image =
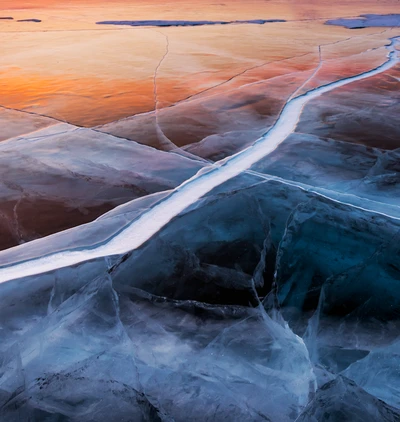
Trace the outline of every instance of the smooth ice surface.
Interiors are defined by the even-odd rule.
[[[353,82],[373,76],[391,68],[398,62],[397,52],[394,48],[395,39],[390,46],[389,58],[383,65],[364,73],[337,81],[310,91],[289,101],[272,129],[252,146],[228,159],[218,163],[210,170],[205,170],[184,183],[159,205],[155,207],[149,212],[144,214],[130,226],[112,239],[106,244],[92,250],[73,251],[60,253],[15,265],[9,266],[4,262],[0,272],[0,282],[29,275],[53,270],[62,267],[71,265],[94,258],[124,253],[137,248],[145,242],[173,218],[194,202],[217,186],[236,176],[270,153],[294,131],[301,112],[306,103],[324,93]]]

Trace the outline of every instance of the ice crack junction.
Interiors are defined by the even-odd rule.
[[[394,48],[398,39],[393,39],[388,48],[388,60],[383,64],[371,70],[327,84],[311,90],[288,101],[282,111],[274,126],[251,146],[244,150],[209,167],[205,168],[171,192],[165,199],[159,202],[107,242],[91,249],[65,251],[56,253],[7,266],[4,262],[0,268],[0,282],[43,273],[78,264],[90,260],[107,256],[123,254],[138,248],[164,227],[174,218],[205,195],[218,186],[237,176],[274,151],[295,129],[304,107],[311,100],[325,93],[353,82],[372,77],[389,69],[399,62],[398,51]]]

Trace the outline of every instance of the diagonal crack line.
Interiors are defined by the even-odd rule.
[[[321,68],[323,64],[324,60],[322,58],[322,47],[339,44],[358,38],[363,38],[371,36],[383,34],[389,30],[385,28],[385,30],[370,34],[364,36],[360,35],[359,36],[349,37],[345,39],[329,43],[320,44],[318,47],[319,57],[319,61],[318,65],[310,77],[293,93],[289,100],[293,99],[316,75]],[[354,56],[382,48],[385,46],[378,46],[380,47],[375,47],[365,51],[359,53],[351,55]],[[333,59],[327,59],[328,61]]]
[[[218,87],[229,82],[234,79],[254,69],[260,68],[267,65],[292,59],[298,58],[312,54],[314,53],[311,51],[303,54],[276,60],[263,63],[259,65],[254,66],[243,71],[233,76],[227,80],[223,82],[193,95],[180,102],[184,102],[193,97],[204,93],[205,92]],[[390,29],[386,29],[381,31],[372,33],[367,35],[359,35],[332,42],[318,45],[320,57],[319,67],[321,64],[321,48],[325,46],[333,45],[342,43],[358,38],[363,38],[382,34],[388,31]]]
[[[261,173],[257,171],[249,169],[244,172],[246,173],[267,181],[273,181],[298,188],[306,192],[309,192],[328,199],[351,207],[378,214],[385,215],[376,208],[370,208],[362,207],[356,203],[351,202],[351,199],[360,200],[360,202],[367,203],[373,205],[388,205],[387,203],[365,197],[359,196],[355,194],[325,187],[310,185],[306,183],[288,179],[268,173]],[[343,197],[350,198],[347,203],[334,197],[333,195],[339,195]],[[387,215],[391,218],[399,219],[398,217],[391,215]],[[398,205],[390,204],[394,208],[400,208]]]
[[[98,133],[102,135],[106,135],[111,136],[118,139],[129,142],[135,142],[141,145],[143,145],[136,141],[114,134],[110,134],[106,132],[102,131],[96,127],[92,127],[92,128],[76,124],[57,118],[47,115],[15,108],[0,105],[0,109],[18,112],[38,117],[48,118],[56,122],[68,124],[75,127],[74,131],[75,130],[84,129],[93,131]],[[198,157],[192,154],[188,153],[177,147],[171,142],[173,149],[167,152],[175,153],[186,158],[197,161],[204,162],[208,162],[200,157]],[[23,139],[36,131],[15,136],[15,139]],[[53,134],[49,134],[40,138],[45,138],[50,137],[55,135]],[[158,149],[154,147],[147,145],[148,148],[154,149],[158,151]],[[57,133],[59,135],[67,132],[66,131]],[[5,140],[6,141],[14,138],[10,138]],[[182,154],[178,153],[182,151]]]
[[[309,55],[315,53],[311,52],[303,54],[267,62],[248,68],[226,80],[220,83],[190,96],[178,102],[165,107],[161,110],[167,109],[184,103],[191,99],[207,92],[227,83],[240,76],[254,69],[260,68],[267,65]],[[388,31],[386,28],[385,30],[366,35],[359,35],[332,42],[321,44],[318,46],[319,62],[311,76],[290,96],[289,101],[295,97],[316,75],[323,65],[322,54],[322,47],[343,43],[358,38],[363,38],[382,34]],[[203,98],[207,99],[219,94],[215,93]],[[119,121],[128,119],[134,116],[126,117],[117,121]],[[383,48],[383,46],[374,48],[374,49]],[[148,114],[153,112],[147,112],[143,114]],[[362,54],[366,52],[362,52],[356,54]],[[285,76],[283,75],[279,75],[278,77]],[[136,116],[141,116],[138,113]],[[182,151],[184,149],[178,148]],[[261,82],[259,81],[255,83]]]
[[[211,90],[219,87],[230,82],[231,81],[253,70],[275,63],[301,57],[312,54],[312,52],[308,52],[300,55],[285,58],[272,61],[262,62],[264,63],[247,68],[224,81],[188,97],[183,101],[185,101],[192,98],[192,97],[197,96]]]
[[[63,123],[69,124],[80,127],[84,127],[83,126],[79,126],[75,124],[73,124],[65,120],[50,116],[51,115],[42,114],[22,109],[14,108],[2,105],[0,105],[0,108],[6,110],[19,112],[30,115],[34,116],[47,118],[58,122]]]
[[[201,158],[193,155],[174,144],[165,134],[162,129],[159,122],[159,109],[158,105],[159,101],[158,88],[157,80],[159,71],[162,65],[169,53],[169,46],[170,48],[169,37],[165,33],[152,29],[153,31],[163,35],[166,41],[165,53],[164,53],[155,69],[153,80],[154,109],[154,113],[156,130],[158,139],[167,152],[175,153],[190,159],[199,161],[203,161]]]
[[[397,39],[393,37],[388,54],[388,59],[385,63],[367,71],[326,84],[312,90],[300,97],[296,97],[281,113],[278,122],[264,135],[249,148],[216,163],[217,167],[208,172],[200,171],[195,175],[176,188],[168,195],[128,224],[123,230],[103,242],[98,243],[87,248],[69,249],[50,251],[45,255],[39,256],[34,254],[19,261],[3,262],[0,269],[0,283],[48,272],[67,267],[91,260],[112,255],[121,255],[138,249],[184,211],[188,209],[214,189],[239,175],[270,154],[294,131],[300,115],[305,104],[314,98],[339,87],[374,76],[391,68],[399,63],[399,52],[397,48]],[[400,217],[395,217],[384,212],[370,210],[362,207],[357,208],[399,221]],[[0,260],[7,253],[5,250],[4,254],[0,253]],[[44,238],[37,243],[49,241]],[[25,251],[20,245],[18,251]]]
[[[165,53],[164,53],[155,69],[153,80],[154,109],[155,124],[156,128],[157,137],[163,147],[165,151],[177,154],[193,160],[203,161],[198,157],[194,156],[176,145],[166,136],[161,127],[159,121],[158,105],[159,101],[158,88],[157,80],[159,71],[162,65],[169,53],[169,46],[170,48],[169,37],[165,33],[153,29],[151,30],[160,34],[165,38],[166,42]]]
[[[386,73],[386,76],[398,82],[400,82],[400,78],[395,76],[388,73]]]
[[[360,38],[365,38],[383,34],[389,31],[391,28],[387,29],[385,29],[380,31],[368,34],[352,36],[341,40],[333,41],[335,42],[324,43],[320,45],[321,47],[339,44],[342,43],[355,39]]]
[[[160,142],[165,146],[176,148],[178,147],[165,135],[160,126],[159,122],[158,109],[159,97],[157,80],[159,71],[161,67],[169,52],[169,37],[164,33],[160,31],[154,31],[160,34],[165,38],[166,42],[165,52],[164,53],[155,69],[153,80],[154,109],[155,121],[157,136]]]
[[[62,123],[68,124],[72,126],[74,126],[78,129],[84,129],[91,130],[98,133],[102,134],[106,133],[101,131],[95,128],[89,128],[85,126],[74,123],[69,122],[49,115],[38,113],[16,108],[9,107],[2,105],[0,105],[0,109],[1,109],[18,112],[34,116],[39,117],[47,118],[57,122]],[[116,135],[110,135],[116,138],[130,142],[136,142],[129,139]],[[24,138],[24,136],[31,134],[29,133],[18,136],[17,138]],[[53,136],[51,135],[46,135],[49,136]]]
[[[288,102],[292,100],[293,98],[297,96],[297,94],[301,92],[301,91],[316,75],[322,66],[323,62],[322,57],[322,52],[321,45],[318,46],[319,62],[317,66],[314,70],[313,72],[306,81],[304,81],[302,85],[296,89],[296,90],[290,97],[288,101]]]
[[[155,111],[157,111],[158,105],[158,91],[157,82],[158,72],[167,56],[169,52],[169,39],[167,35],[159,31],[155,31],[164,36],[166,40],[166,47],[165,52],[159,62],[155,69],[153,80],[154,82],[154,86],[153,91],[154,95]]]
[[[182,104],[207,92],[215,89],[223,85],[228,83],[237,78],[253,70],[272,64],[302,57],[313,54],[313,52],[311,51],[309,52],[280,59],[269,61],[264,62],[246,69],[217,84],[195,93],[185,98],[167,106],[160,109],[161,110],[165,110],[176,106]],[[390,30],[391,28],[365,35],[359,35],[350,37],[332,42],[326,43],[320,45],[321,47],[343,43],[352,40],[352,39],[369,37],[382,34]],[[134,115],[121,118],[117,120],[109,123],[115,123],[143,115],[154,113],[154,110],[153,110],[142,113],[138,113]],[[216,95],[215,93],[210,96]],[[162,33],[158,31],[154,32]],[[209,98],[208,96],[204,98]],[[165,34],[162,35],[166,36]]]
[[[225,80],[220,83],[193,94],[175,103],[170,105],[163,108],[164,109],[170,108],[185,102],[193,98],[201,95],[205,93],[229,82],[236,78],[241,76],[246,73],[252,70],[276,63],[289,60],[294,59],[313,54],[313,52],[311,51],[309,52],[280,59],[269,61],[264,62],[258,65],[253,66],[242,71]],[[363,38],[370,37],[383,34],[389,31],[394,28],[390,28],[380,31],[369,34],[363,35],[358,35],[349,37],[332,42],[324,43],[320,45],[321,47],[343,43],[357,38]],[[133,117],[151,113],[155,111],[150,111],[143,113],[139,113],[135,115],[126,117],[113,122],[117,122],[125,120]]]
[[[298,58],[312,54],[312,52],[309,52],[302,54],[275,60],[271,61],[264,62],[258,65],[253,66],[249,68],[247,68],[242,71],[223,81],[222,82],[205,89],[197,93],[191,95],[183,100],[182,100],[177,103],[172,105],[172,106],[183,103],[193,98],[224,85],[241,76],[251,71],[268,65],[293,59]],[[218,94],[214,94],[210,96],[217,95]],[[204,98],[209,98],[208,96]]]
[[[290,60],[313,54],[312,52],[305,53],[271,61],[267,61],[249,68],[244,69],[244,70],[217,84],[195,93],[185,98],[167,106],[158,110],[165,110],[176,106],[182,104],[207,92],[217,88],[239,77],[252,70],[263,67],[267,65]],[[147,112],[141,113],[119,119],[109,123],[115,123],[143,115],[147,115],[155,112],[155,109]],[[203,98],[209,98],[219,94],[212,94]]]

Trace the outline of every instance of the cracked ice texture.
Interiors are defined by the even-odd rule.
[[[139,421],[233,420],[314,421],[327,416],[337,420],[399,421],[398,343],[399,267],[398,151],[387,146],[396,133],[395,108],[374,148],[347,131],[339,133],[294,134],[258,165],[198,200],[134,252],[119,256],[109,256],[46,273],[0,284],[0,420],[36,420],[109,421],[114,418]],[[363,30],[365,36],[349,40],[349,31],[308,22],[277,25],[274,32],[264,27],[229,26],[228,32],[203,27],[204,38],[193,28],[172,28],[163,36],[153,33],[145,39],[158,43],[150,58],[140,51],[137,69],[146,69],[139,84],[125,84],[124,78],[132,78],[130,61],[117,68],[123,78],[115,81],[104,62],[117,62],[121,55],[115,44],[130,48],[134,32],[104,32],[67,34],[28,34],[34,45],[54,39],[66,55],[63,64],[74,76],[69,79],[51,66],[42,51],[29,56],[27,71],[16,71],[7,95],[43,62],[52,75],[33,76],[24,102],[8,96],[11,105],[52,114],[61,120],[80,119],[86,124],[158,108],[156,127],[151,113],[138,119],[131,130],[130,120],[119,122],[128,138],[160,148],[156,129],[183,149],[214,160],[245,147],[273,122],[286,98],[321,66],[313,81],[319,84],[376,66],[382,58],[379,48],[394,31]],[[19,168],[22,160],[36,175],[45,169],[44,178],[32,179],[40,195],[64,195],[62,200],[73,203],[75,193],[86,211],[91,200],[128,199],[127,187],[147,193],[173,187],[204,164],[171,153],[167,154],[87,129],[73,128],[67,135],[55,135],[61,124],[32,135],[37,117],[26,116],[26,125],[12,136],[26,135],[0,145],[13,160],[3,163],[24,186],[8,184],[4,192],[13,196],[30,189],[32,180]],[[160,192],[122,205],[92,223],[3,252],[0,257],[9,264],[54,252],[98,247],[168,194]],[[94,69],[99,76],[80,77],[67,47],[68,42],[79,42],[86,55],[100,45],[107,51]],[[397,72],[388,72],[376,79],[359,100],[353,93],[355,110],[366,98],[386,107],[385,95],[395,100]],[[165,109],[174,102],[217,84],[216,97],[187,102]],[[36,24],[27,22],[19,26],[35,31],[59,30],[61,18]],[[333,9],[318,1],[319,14],[327,11],[354,16],[354,5],[335,4]],[[11,34],[7,40],[4,57],[14,63],[13,51],[27,36]],[[114,3],[101,7],[96,18],[122,19]],[[38,80],[43,91],[62,83],[63,87],[43,106]],[[310,30],[315,37],[302,51],[286,42],[290,38],[310,39]],[[215,5],[210,19],[227,19],[231,8]],[[63,26],[76,31],[96,27],[73,18]],[[59,191],[59,172],[81,188]],[[172,74],[181,54],[188,66],[181,76]],[[361,6],[371,12],[391,4],[366,1]],[[333,61],[320,64],[316,41],[327,44],[321,57]],[[183,29],[192,31],[178,48],[173,48]],[[120,94],[108,103],[107,90],[112,86]],[[299,16],[282,16],[301,19],[309,16],[296,1]],[[187,10],[182,8],[183,19],[200,19]],[[20,215],[22,201],[13,205],[13,215]],[[367,120],[383,112],[364,110]],[[94,94],[93,86],[106,79],[107,83]],[[16,20],[26,18],[23,11],[15,11]],[[207,58],[210,47],[217,49],[212,59]],[[137,3],[140,18],[149,18]],[[134,186],[118,185],[134,178]],[[251,19],[248,5],[242,19]],[[149,159],[164,165],[148,167]],[[201,60],[189,60],[188,50]],[[114,107],[125,102],[128,111]],[[305,57],[278,62],[304,53]],[[69,108],[59,109],[68,97]],[[364,55],[363,48],[377,49]],[[103,116],[97,113],[107,103]],[[256,92],[269,90],[268,97]],[[97,147],[104,145],[104,157]],[[266,37],[274,48],[265,46]],[[180,123],[185,131],[175,130]],[[309,115],[316,125],[315,113]]]
[[[133,199],[175,187],[202,168],[203,164],[175,154],[169,154],[88,129],[83,129],[65,124],[60,124],[0,143],[2,154],[2,182],[0,188],[1,237],[0,248],[5,248],[84,223],[91,221],[112,208]]]
[[[2,378],[6,403],[2,410],[4,420],[30,415],[56,415],[83,420],[110,420],[108,409],[112,407],[112,415],[123,418],[126,412],[138,412],[137,420],[148,419],[151,411],[162,420],[204,420],[205,416],[213,421],[229,416],[230,420],[292,420],[306,403],[315,381],[304,343],[279,320],[268,315],[262,307],[212,306],[194,301],[164,299],[137,288],[139,279],[109,268],[110,274],[91,280],[92,274],[107,273],[107,263],[98,261],[72,269],[64,269],[46,277],[36,277],[24,280],[25,292],[32,289],[35,294],[25,295],[11,315],[9,305],[19,297],[20,290],[15,288],[22,280],[2,285],[2,312],[9,315],[4,331],[8,334],[2,344],[5,356],[14,355],[16,375],[24,371],[23,381],[9,372]],[[187,217],[193,221],[204,218],[203,210],[209,213],[209,235],[202,241],[208,261],[214,254],[208,247],[212,227],[216,232],[215,247],[227,250],[241,248],[235,240],[245,229],[222,241],[224,231],[220,225],[227,213],[236,219],[244,213],[239,206],[231,213],[219,203],[208,202]],[[225,269],[222,262],[204,265],[204,272],[219,266],[220,280],[233,288],[231,275],[242,271]],[[145,265],[153,252],[147,249],[140,258],[148,272],[155,264]],[[81,401],[82,394],[92,403],[90,416],[85,414],[86,402]],[[183,221],[177,223],[180,231],[189,233],[187,223]],[[7,349],[16,339],[19,346],[19,352]],[[58,336],[53,336],[54,325],[63,327]],[[163,275],[167,285],[173,280],[170,276]],[[198,288],[203,283],[199,271]],[[197,298],[202,299],[201,291],[197,288]],[[126,267],[131,259],[118,265]],[[171,227],[170,233],[177,232],[177,227]],[[244,402],[237,397],[248,397]],[[172,254],[171,259],[180,259]],[[14,330],[23,325],[23,330]],[[296,377],[301,372],[301,381]],[[239,227],[232,221],[232,227]],[[81,351],[76,353],[77,345]]]
[[[108,3],[91,1],[90,5],[75,1],[79,8],[73,8],[63,2],[36,2],[34,6],[27,4],[27,10],[33,7],[36,12],[44,12],[41,24],[5,22],[0,29],[4,38],[0,76],[3,105],[49,115],[76,124],[87,126],[99,125],[135,114],[154,110],[152,78],[156,67],[165,50],[165,41],[162,35],[154,31],[138,28],[131,29],[104,30],[94,23],[106,17],[118,21],[132,13],[137,20],[154,19],[154,6],[161,20],[199,20],[198,8],[185,5],[170,10],[158,2]],[[270,25],[237,25],[201,28],[162,28],[171,41],[170,59],[165,62],[159,79],[161,106],[172,104],[219,84],[249,68],[278,59],[292,57],[306,52],[315,54],[315,42],[335,42],[349,36],[340,27],[328,27],[309,21],[304,23],[298,22],[274,23]],[[250,9],[235,1],[224,6],[216,3],[202,3],[202,9],[209,20],[250,20],[277,17],[288,20],[302,20],[311,11],[308,4],[285,5],[255,1]],[[33,16],[19,6],[6,2],[14,19],[24,19]],[[314,4],[311,19],[327,15],[323,4]],[[345,10],[347,14],[359,5],[340,4],[335,11]],[[378,7],[370,1],[362,5],[373,13]],[[200,135],[202,126],[207,122],[202,119],[194,130]],[[312,65],[310,56],[308,66],[302,64],[302,70],[308,70]],[[288,44],[284,39],[295,39],[302,42]],[[312,41],[308,35],[311,26],[315,37]],[[258,112],[253,110],[252,117],[258,119]],[[389,8],[392,4],[388,2],[380,8]]]
[[[0,142],[12,138],[58,124],[58,122],[53,120],[53,119],[37,115],[31,115],[10,109],[6,109],[0,108],[0,125],[1,129],[0,136]]]
[[[5,418],[41,412],[64,415],[71,418],[107,420],[109,407],[113,406],[113,415],[124,417],[127,400],[131,412],[149,409],[163,420],[204,420],[204,416],[213,421],[228,417],[232,420],[293,420],[307,402],[309,393],[315,389],[315,379],[304,343],[278,318],[268,315],[262,307],[250,308],[220,303],[229,296],[218,297],[215,292],[222,289],[243,290],[240,280],[251,296],[251,272],[259,282],[257,259],[265,257],[257,247],[270,248],[263,240],[265,234],[259,230],[262,223],[257,206],[242,210],[242,197],[234,194],[223,201],[202,201],[138,254],[127,258],[95,261],[42,276],[2,284],[1,313],[9,315],[2,330],[8,334],[1,346],[8,356],[7,346],[19,342],[21,353],[16,355],[24,369],[25,377],[22,388],[18,377],[4,378],[6,399],[15,391],[21,391],[2,410]],[[189,251],[197,261],[190,287],[175,283],[174,272],[179,271],[179,244],[185,239],[192,244]],[[229,268],[229,255],[244,249],[255,252],[251,267],[244,256],[243,268]],[[152,261],[154,246],[165,253],[159,256],[167,261],[163,268]],[[204,236],[196,240],[190,234],[189,220]],[[79,401],[83,394],[92,404],[90,417],[84,413],[85,402]],[[244,220],[245,211],[253,213],[255,218],[248,219],[247,225],[235,224]],[[143,270],[128,271],[134,261],[141,263]],[[63,327],[62,335],[53,337],[54,325]],[[193,299],[212,301],[213,296],[220,306],[201,303]],[[20,282],[31,294],[21,296]],[[169,298],[153,295],[162,289]],[[190,276],[190,261],[183,270]],[[215,252],[219,250],[225,250],[225,257]],[[54,360],[53,355],[62,356],[62,360]],[[202,225],[207,218],[207,231]],[[75,354],[76,344],[81,351]]]
[[[342,218],[341,242],[328,246],[313,236],[315,249],[332,255],[330,272],[354,267],[353,261],[361,264],[375,246],[389,242],[399,223],[336,204],[332,201],[318,199],[318,195],[277,181],[262,181],[255,175],[243,175],[220,187],[186,211],[138,251],[124,256],[97,260],[51,273],[3,283],[0,288],[3,341],[1,346],[7,371],[2,377],[3,395],[8,404],[2,408],[4,420],[35,415],[60,416],[82,420],[109,420],[109,406],[120,418],[133,411],[138,420],[154,417],[164,420],[205,420],[224,420],[296,420],[315,388],[315,378],[308,352],[299,337],[295,336],[274,310],[266,312],[256,299],[269,291],[274,271],[274,255],[278,249],[290,250],[296,255],[296,241],[307,240],[306,234],[315,232],[324,207],[334,219],[325,219],[325,233]],[[384,420],[397,420],[397,404],[387,400],[390,390],[375,391],[363,380],[361,387],[341,377],[329,383],[329,377],[335,378],[335,364],[339,369],[368,363],[368,351],[357,351],[359,339],[352,339],[350,328],[346,336],[328,336],[332,344],[325,345],[323,337],[318,345],[321,363],[329,366],[325,371],[328,381],[308,404],[300,420],[317,415],[325,410],[334,415],[338,407],[335,397],[341,397],[341,414],[359,414],[371,421],[377,415]],[[296,218],[302,237],[296,236],[286,222],[293,209],[311,200],[309,207],[319,211],[304,222]],[[354,224],[348,217],[355,212],[361,213],[363,224],[369,224],[369,241],[353,238]],[[390,290],[393,295],[398,291],[393,273],[388,272]],[[125,206],[110,214],[109,219],[124,215],[129,208]],[[86,414],[82,395],[92,404],[90,416]],[[370,332],[362,340],[373,349]],[[321,307],[321,327],[324,328],[326,310]],[[244,261],[232,266],[233,256],[241,256]],[[351,243],[352,256],[340,247]],[[298,271],[298,267],[287,265],[294,277]],[[54,327],[60,327],[62,335],[54,336]],[[391,404],[385,404],[369,394],[376,395]],[[280,257],[278,273],[285,262]],[[100,228],[105,220],[93,223]],[[377,329],[375,321],[368,330]],[[52,242],[63,237],[59,233]],[[264,305],[269,309],[268,296]],[[353,286],[364,292],[363,286]],[[342,350],[345,339],[347,350]],[[32,244],[32,253],[38,252]],[[299,288],[308,286],[299,282]],[[255,308],[247,306],[250,300]]]
[[[284,180],[299,184],[305,188],[318,190],[328,196],[334,193],[343,193],[347,201],[358,198],[368,207],[383,205],[380,209],[383,213],[386,207],[391,208],[392,213],[395,209],[390,206],[399,207],[400,184],[398,163],[399,159],[399,150],[389,151],[335,140],[302,133],[294,133],[289,137],[272,153],[251,168],[267,177],[272,175]]]
[[[364,81],[357,82],[324,95],[317,99],[312,101],[306,106],[297,128],[298,132],[306,133],[342,141],[361,144],[365,146],[390,150],[394,150],[400,147],[400,131],[397,117],[400,112],[400,98],[399,94],[400,82],[400,69],[398,65],[394,68],[380,75]]]
[[[332,420],[338,421],[371,422],[379,421],[392,422],[399,420],[400,416],[398,409],[392,407],[365,392],[358,385],[342,376],[340,376],[324,385],[317,393],[315,397],[297,420],[300,422],[317,422],[325,420],[327,416]]]

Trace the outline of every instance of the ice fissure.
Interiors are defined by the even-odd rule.
[[[305,105],[322,94],[392,69],[399,62],[394,39],[386,63],[372,70],[322,86],[299,96],[296,90],[274,126],[251,147],[209,167],[180,156],[113,139],[111,150],[133,151],[143,163],[154,154],[164,163],[146,178],[138,167],[133,173],[120,163],[124,177],[137,177],[139,190],[150,191],[152,183],[168,178],[167,188],[120,205],[88,224],[0,252],[0,419],[5,422],[30,421],[110,422],[114,420],[142,422],[226,421],[259,422],[323,421],[328,413],[335,420],[383,421],[394,422],[400,420],[398,361],[400,318],[400,205],[396,193],[398,151],[385,152],[293,132]],[[112,169],[104,154],[85,161],[88,174],[70,168],[67,173],[78,180],[97,180],[97,165]],[[49,161],[30,161],[34,169],[42,165],[67,168],[59,153]],[[75,134],[83,134],[96,152],[97,138],[91,130],[73,129]],[[174,170],[179,163],[191,177],[183,184]],[[11,204],[11,215],[20,214],[23,200]],[[46,152],[49,148],[43,136],[32,141]],[[316,76],[323,62],[320,46],[320,62],[301,89]],[[30,142],[23,138],[15,140],[24,146],[26,159]],[[154,75],[154,99],[157,104],[157,70]],[[335,170],[321,175],[328,165]],[[104,138],[103,152],[110,139]],[[12,153],[12,141],[5,146]],[[281,177],[285,164],[287,177]],[[72,148],[65,140],[62,146]]]
[[[104,256],[125,253],[139,247],[186,208],[216,187],[236,176],[270,153],[293,132],[305,104],[312,99],[341,86],[376,75],[389,69],[398,62],[397,50],[393,46],[398,40],[394,39],[389,47],[389,59],[383,64],[374,69],[355,76],[342,79],[314,89],[289,101],[283,109],[274,126],[252,146],[237,154],[216,164],[211,168],[205,168],[192,178],[183,183],[159,204],[133,222],[124,230],[105,244],[91,250],[72,251],[54,254],[44,257],[39,257],[35,260],[8,266],[4,261],[0,270],[0,282],[30,275],[38,274]]]

